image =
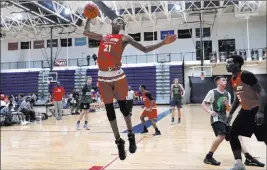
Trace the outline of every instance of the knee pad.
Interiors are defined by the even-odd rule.
[[[112,121],[116,119],[116,116],[114,108],[113,103],[109,103],[111,104],[105,104],[106,111],[107,115],[109,121]]]
[[[120,109],[120,110],[125,117],[129,116],[130,114],[129,109],[128,109],[126,100],[121,100],[123,101],[118,101],[118,102]]]

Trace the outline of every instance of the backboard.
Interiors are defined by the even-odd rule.
[[[53,82],[57,82],[58,80],[58,73],[56,72],[43,72],[43,80],[41,81],[46,82],[50,82],[48,83]]]
[[[205,77],[212,77],[213,73],[212,75],[212,66],[194,66],[190,68],[194,69],[192,71],[192,76],[195,77],[200,77],[203,81]]]

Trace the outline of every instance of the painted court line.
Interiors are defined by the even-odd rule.
[[[96,134],[100,134],[103,133],[105,134],[110,133],[114,133],[112,132],[103,132],[99,131],[98,133],[96,130],[96,132],[88,130],[80,130],[66,131],[49,131],[45,130],[47,131],[43,130],[1,130],[1,132],[19,132],[17,131],[22,132],[76,132],[87,131],[92,134],[92,133]]]
[[[140,123],[133,127],[134,134],[135,133],[141,133],[144,129],[142,124],[140,121]],[[171,113],[171,110],[169,109],[159,114],[158,115],[157,121],[159,121]],[[147,120],[146,123],[147,128],[148,128],[151,126],[151,122],[150,124],[149,120]],[[126,130],[121,133],[128,133],[128,130]]]

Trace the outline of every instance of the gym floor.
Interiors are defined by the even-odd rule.
[[[232,167],[234,159],[228,142],[223,142],[214,155],[217,160],[222,162],[221,166],[217,167],[204,164],[203,160],[209,149],[215,137],[209,121],[209,116],[201,109],[200,105],[184,105],[183,111],[182,124],[177,124],[177,115],[174,123],[170,123],[171,119],[168,106],[158,106],[158,112],[159,118],[158,125],[162,135],[153,137],[154,129],[150,125],[148,134],[136,134],[136,138],[138,149],[135,154],[130,154],[128,151],[126,160],[122,161],[118,158],[116,146],[114,142],[114,137],[106,116],[105,110],[89,114],[89,119],[90,131],[83,129],[76,131],[75,124],[78,118],[78,115],[63,116],[63,120],[57,121],[53,118],[43,121],[34,123],[24,126],[17,125],[8,127],[1,127],[1,169],[30,169],[34,170],[41,169],[90,169],[94,170],[101,169],[226,169]],[[258,143],[253,135],[252,139],[247,138],[243,138],[245,144],[252,155],[256,157],[260,157],[260,161],[266,163],[266,147],[264,143]],[[135,132],[139,132],[143,129],[139,118],[143,109],[136,105],[133,110],[133,124]],[[121,133],[127,129],[122,115],[118,109],[116,109],[118,124]],[[128,148],[127,133],[122,133],[122,137],[126,142],[126,148]],[[248,170],[264,169],[266,168],[247,167]]]

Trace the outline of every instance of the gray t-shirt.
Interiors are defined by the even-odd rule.
[[[217,90],[219,89],[216,88],[211,90],[210,90],[206,96],[204,100],[204,102],[209,103],[211,107],[211,110],[216,112],[217,113],[215,116],[211,116],[211,124],[212,124],[219,121],[219,122],[223,122],[223,123],[227,124],[227,117],[226,106],[224,103],[224,101],[227,101],[227,104],[230,105],[231,105],[231,96],[229,92],[225,90],[223,93]]]

